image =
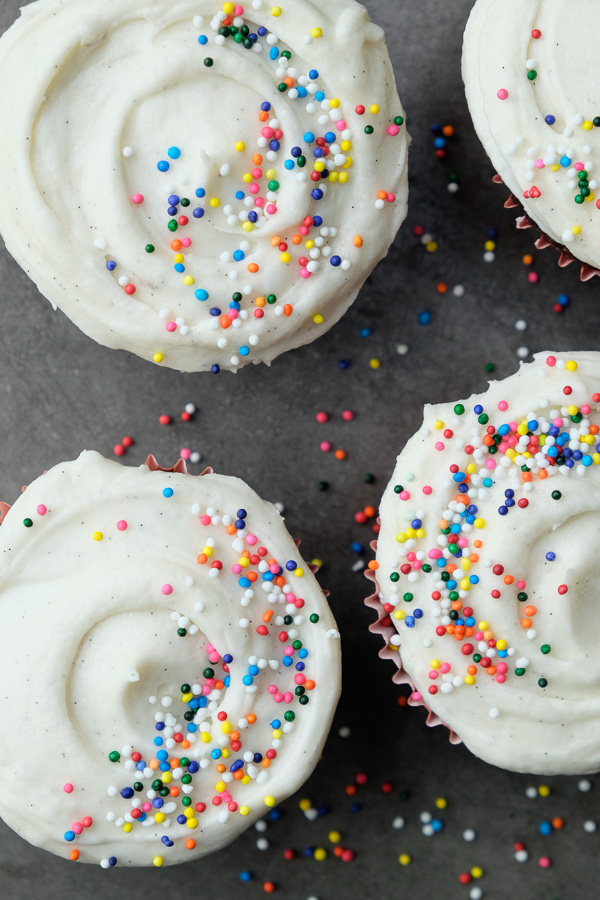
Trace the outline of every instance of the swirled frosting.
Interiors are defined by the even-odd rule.
[[[284,0],[279,7],[256,0],[244,7],[204,0],[40,0],[23,8],[21,17],[0,40],[0,80],[20,87],[0,92],[0,119],[7,124],[0,154],[0,229],[9,250],[47,298],[101,345],[129,350],[159,364],[187,371],[238,369],[249,362],[269,362],[283,351],[306,344],[329,329],[349,307],[372,268],[386,253],[406,213],[408,137],[383,32],[354,0]]]
[[[577,4],[577,16],[566,0],[476,0],[465,31],[463,54],[463,75],[469,107],[478,134],[497,172],[522,204],[527,214],[556,242],[567,245],[572,254],[593,267],[600,267],[600,217],[594,201],[599,196],[596,168],[600,140],[600,100],[597,89],[599,75],[597,57],[581,38],[582,25],[593,30],[600,20],[597,2],[584,0]]]
[[[423,425],[403,449],[381,503],[381,528],[377,549],[377,581],[385,611],[397,631],[390,643],[400,650],[402,666],[414,681],[414,699],[422,700],[482,759],[510,770],[550,774],[591,772],[600,769],[600,675],[595,608],[597,569],[594,548],[600,504],[600,353],[584,352],[571,355],[543,353],[506,380],[490,383],[488,391],[460,403],[425,406]]]
[[[63,857],[103,865],[167,865],[202,856],[232,841],[241,831],[301,785],[318,761],[340,690],[340,645],[335,624],[322,592],[286,530],[279,513],[239,479],[211,474],[196,478],[178,472],[125,467],[87,451],[75,461],[58,465],[32,483],[5,516],[0,529],[0,607],[3,623],[0,662],[4,720],[20,726],[3,728],[0,740],[5,775],[0,810],[3,819],[29,841]],[[22,750],[23,733],[28,734],[28,753]]]

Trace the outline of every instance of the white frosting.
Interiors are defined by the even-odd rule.
[[[594,200],[600,196],[596,185],[600,132],[592,123],[600,113],[596,88],[600,75],[599,63],[592,44],[582,37],[582,28],[592,32],[600,20],[596,0],[580,0],[574,16],[573,5],[566,0],[477,0],[466,27],[463,54],[463,74],[469,106],[475,127],[495,169],[541,229],[585,263],[600,268],[600,219]],[[579,193],[577,164],[585,167],[590,194],[580,205],[573,200]],[[540,196],[523,196],[535,186]],[[498,91],[508,91],[506,99],[498,98]],[[529,81],[528,71],[535,71],[537,76]],[[532,36],[534,29],[542,33],[537,39]],[[554,117],[554,122],[545,122],[548,116]]]
[[[280,17],[271,15],[272,5],[255,0],[233,27],[270,30],[249,49],[220,33],[222,4],[209,0],[40,0],[23,8],[21,17],[0,40],[0,81],[19,85],[19,89],[0,93],[0,120],[7,123],[0,153],[0,229],[9,250],[48,299],[96,341],[184,371],[210,370],[214,365],[234,371],[249,362],[269,362],[284,351],[309,342],[329,329],[351,304],[372,268],[385,254],[406,214],[408,137],[404,123],[394,135],[394,118],[403,114],[382,29],[370,21],[363,6],[350,0],[282,0]],[[303,137],[334,135],[326,161],[330,178],[312,181],[317,144]],[[240,315],[225,329],[213,309],[228,317],[234,292],[242,295]],[[286,169],[296,145],[305,153],[306,166]],[[282,132],[279,153],[261,133],[264,128]],[[192,201],[169,216],[169,195]],[[305,217],[321,216],[322,223],[301,234]],[[172,240],[192,240],[176,260]],[[173,233],[167,225],[184,214],[190,221]],[[290,91],[277,90],[287,76],[295,81]],[[264,122],[258,118],[263,102],[272,104]],[[258,169],[263,173],[249,184],[242,177]],[[377,198],[380,190],[396,196],[394,202]],[[168,157],[171,146],[180,150],[178,159]],[[171,167],[164,173],[156,168],[163,160]],[[311,197],[314,189],[325,192],[321,200]],[[271,243],[277,235],[288,250]],[[208,300],[197,299],[196,291],[207,292]]]
[[[236,478],[210,474],[200,477],[125,467],[87,451],[75,461],[58,465],[29,485],[0,525],[0,603],[3,635],[0,668],[5,726],[0,736],[5,773],[0,810],[3,819],[29,841],[66,858],[75,847],[82,862],[102,863],[116,856],[117,865],[151,865],[158,856],[166,865],[192,859],[222,847],[267,811],[270,797],[277,803],[298,789],[318,762],[340,691],[340,643],[335,623],[319,585],[302,560],[276,509]],[[137,771],[130,755],[139,752],[147,765],[165,748],[169,759],[186,757],[201,768],[193,775],[190,794],[182,779],[187,769],[175,770],[169,786],[179,786],[180,797],[164,799],[165,822],[155,822],[153,806],[143,822],[131,817],[133,807],[152,802],[156,770]],[[222,657],[231,654],[230,686],[207,685],[206,705],[193,720],[197,732],[189,732],[180,686],[190,685],[195,699],[209,667],[217,680],[225,677]],[[264,562],[232,572],[245,551],[260,555],[283,566],[285,585],[263,579]],[[206,804],[205,812],[194,812],[197,828],[178,823],[184,796]],[[316,683],[305,706],[296,693],[304,677]],[[267,768],[246,754],[277,753]],[[119,792],[139,781],[144,787],[130,800]],[[247,530],[235,530],[238,508],[247,512]],[[85,826],[72,842],[63,838],[76,822]],[[229,767],[242,759],[243,780],[234,779]],[[251,589],[238,582],[253,570],[259,574]],[[214,554],[202,565],[196,559],[212,541]],[[239,732],[241,746],[234,748],[227,732]],[[260,670],[246,686],[249,664]],[[177,733],[191,741],[187,750],[176,741]],[[166,730],[155,730],[155,718],[166,720]],[[109,761],[110,751],[120,752],[120,762]],[[288,572],[285,562],[295,560],[299,568]],[[209,645],[217,649],[216,662],[210,660]],[[161,735],[166,742],[161,749],[152,742]],[[281,664],[291,649],[292,666]],[[262,616],[270,610],[273,615],[267,627]],[[211,562],[223,562],[217,577]],[[210,753],[219,750],[225,755],[216,761]],[[226,798],[221,805],[213,806],[213,797]],[[160,842],[167,834],[174,846]],[[280,719],[280,730],[269,724]],[[184,846],[192,838],[195,850]],[[215,768],[226,765],[223,776]]]
[[[596,623],[597,576],[596,541],[600,503],[600,454],[596,449],[599,437],[588,431],[600,423],[600,353],[556,354],[556,364],[544,353],[505,380],[491,383],[487,391],[463,402],[464,414],[455,413],[455,403],[425,407],[423,425],[399,455],[394,475],[382,498],[377,577],[380,593],[399,635],[391,642],[400,649],[402,663],[425,702],[480,758],[507,769],[548,774],[596,772],[600,767],[600,630]],[[445,631],[452,611],[475,633],[460,640]],[[532,432],[542,443],[525,450],[529,438],[503,428],[538,423]],[[484,440],[489,438],[488,428],[503,436],[497,454],[490,454]],[[458,566],[458,578],[444,583],[440,574],[448,564]],[[571,421],[570,405],[584,410],[581,422]],[[475,684],[465,683],[469,665],[475,665]],[[459,482],[469,475],[468,492],[459,493]],[[497,672],[491,676],[484,671],[488,658]],[[469,642],[474,650],[464,655],[460,648]],[[445,535],[442,530],[455,525],[458,531]],[[462,610],[452,609],[452,601],[462,603]],[[476,665],[473,654],[482,656]]]

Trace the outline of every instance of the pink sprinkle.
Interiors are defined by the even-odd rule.
[[[200,521],[202,525],[207,526],[211,524],[211,517],[206,515],[202,515],[200,518]]]
[[[261,178],[263,174],[263,170],[262,169],[257,167],[253,169],[251,174],[254,179],[259,179]]]
[[[77,834],[81,834],[83,831],[83,826],[81,822],[75,822],[72,826],[72,830]]]
[[[506,679],[506,675],[504,674],[497,674],[496,677],[496,681],[499,683],[505,683]]]
[[[304,268],[301,268],[299,272],[301,278],[307,279],[311,277],[311,274],[308,269]]]
[[[400,129],[398,125],[393,124],[388,127],[388,134],[392,136],[396,136],[399,133]]]
[[[180,451],[180,457],[185,460],[189,460],[191,458],[191,454],[192,452],[190,448],[182,448]]]
[[[524,590],[526,587],[526,582],[522,580],[518,581],[517,582],[517,589],[520,590]]]
[[[538,282],[539,278],[539,274],[535,272],[529,272],[527,277],[529,282],[533,284]]]
[[[274,702],[279,703],[283,702],[284,696],[282,693],[278,692],[273,695]]]
[[[451,667],[449,663],[445,662],[443,663],[442,663],[440,667],[440,671],[442,674],[446,674],[450,671]]]
[[[152,808],[152,804],[146,801],[142,804],[142,808],[141,806],[143,812],[149,812]]]
[[[498,409],[501,411],[505,411],[507,410],[509,405],[507,401],[503,400],[498,403]]]
[[[541,857],[538,862],[539,862],[539,866],[543,868],[549,868],[551,865],[551,860],[547,857]]]
[[[89,827],[93,824],[93,820],[91,816],[86,816],[86,817],[82,819],[82,823],[85,828]]]
[[[209,654],[209,661],[214,664],[218,663],[220,659],[221,658],[219,653],[215,651],[214,651],[210,653]]]
[[[426,495],[430,495],[433,491],[432,487],[428,485],[425,485],[422,490],[422,492]]]
[[[253,534],[248,534],[245,539],[247,544],[251,546],[254,546],[258,541],[258,540],[257,536]]]
[[[436,441],[435,448],[436,450],[440,451],[444,450],[445,446],[443,442],[439,441],[437,443]]]
[[[287,704],[291,703],[294,698],[294,694],[290,692],[286,692],[283,698],[285,703]]]
[[[428,557],[431,559],[438,559],[442,557],[444,553],[440,550],[436,549],[433,549],[428,552]]]
[[[305,684],[306,678],[302,673],[298,673],[298,674],[294,676],[294,680],[297,685],[301,685]]]
[[[420,692],[418,691],[413,691],[411,698],[414,702],[418,703],[422,701],[422,696]]]
[[[556,357],[552,355],[549,355],[546,360],[546,364],[550,367],[554,367],[556,364]]]
[[[396,198],[395,194],[391,193],[388,193],[386,198],[389,203],[391,203],[395,202]]]
[[[274,694],[277,692],[277,687],[274,685],[269,685],[268,689],[269,693]]]
[[[272,139],[274,137],[274,133],[275,133],[272,127],[268,126],[264,126],[261,131],[261,135],[268,140]]]
[[[254,183],[250,184],[248,189],[251,194],[258,194],[260,191],[260,187],[257,183]]]
[[[235,574],[241,574],[242,570],[242,566],[237,563],[232,566],[232,573]]]
[[[310,228],[307,226],[303,225],[298,228],[299,235],[300,234],[303,236],[307,236],[310,232]]]
[[[271,203],[266,206],[266,210],[267,214],[272,215],[276,214],[277,212],[277,207],[273,204]]]
[[[338,121],[336,126],[338,131],[342,131],[346,129],[347,128],[347,124],[345,120],[342,119]]]
[[[497,96],[500,100],[504,100],[508,98],[509,95],[507,90],[504,88],[502,88],[497,91]]]
[[[321,411],[317,413],[316,418],[317,422],[322,423],[324,423],[328,421],[329,417],[327,413],[323,411]]]
[[[127,529],[128,525],[127,521],[125,520],[119,520],[117,523],[117,529],[121,531],[125,531]]]
[[[535,165],[538,169],[542,169],[546,166],[542,158],[539,158],[539,159],[535,161]]]
[[[168,332],[175,332],[177,328],[176,322],[170,321],[168,322],[167,322],[165,327]]]
[[[286,647],[284,650],[284,656],[293,656],[294,652],[294,648],[292,647]]]
[[[583,415],[587,415],[591,412],[591,407],[587,404],[583,404],[580,409]],[[39,507],[38,510],[39,512]]]
[[[41,504],[37,506],[37,512],[40,516],[44,516],[47,512],[47,507],[43,504]]]
[[[491,470],[495,469],[497,466],[495,460],[489,459],[487,460],[486,461],[486,467]]]
[[[411,495],[407,490],[403,491],[399,494],[400,499],[404,501],[409,500]]]
[[[263,197],[258,197],[255,201],[255,205],[260,208],[261,208],[265,205],[265,201]]]
[[[507,663],[499,662],[496,667],[498,673],[501,674],[505,674],[508,669]]]
[[[346,421],[350,421],[354,419],[354,413],[350,410],[345,410],[342,414],[342,418]]]
[[[234,11],[234,15],[239,17],[243,15],[244,11],[244,7],[239,5],[235,7]]]
[[[137,205],[139,205],[143,203],[145,198],[144,199],[144,195],[137,193],[132,196],[132,202]]]
[[[74,788],[73,784],[69,783],[66,783],[63,788],[64,792],[69,794],[73,792]]]
[[[182,239],[182,245],[187,248],[191,246],[192,244],[192,239],[188,237],[186,237]]]
[[[173,589],[171,585],[169,584],[164,584],[162,587],[162,593],[165,595],[169,595],[173,593]]]
[[[475,632],[474,637],[476,641],[480,641],[483,640],[484,636],[482,631],[478,630],[479,631]]]
[[[584,169],[584,165],[582,162],[578,162],[574,164],[574,166],[575,170],[580,171],[581,171]]]
[[[324,441],[320,443],[320,447],[321,451],[325,452],[329,452],[331,449],[331,443],[327,441]]]
[[[438,678],[438,674],[437,670],[431,670],[428,676],[430,680],[434,680]]]

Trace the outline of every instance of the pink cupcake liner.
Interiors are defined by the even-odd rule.
[[[536,222],[530,218],[525,211],[521,202],[511,193],[503,206],[508,209],[521,209],[522,215],[517,217],[516,224],[517,229],[527,229],[532,227],[540,231],[540,236],[535,242],[535,247],[540,250],[552,247],[559,251],[558,267],[564,268],[574,262],[578,263],[580,267],[580,280],[584,282],[588,281],[595,276],[600,275],[600,269],[596,268],[577,259],[564,244],[559,243],[540,230]],[[504,184],[503,180],[500,175],[495,174],[492,180],[497,184]]]
[[[374,571],[368,570],[365,574],[366,578],[374,584],[375,592],[365,599],[365,605],[377,612],[377,620],[368,627],[370,631],[381,636],[384,642],[384,646],[379,652],[379,658],[393,661],[396,666],[396,672],[391,679],[396,684],[409,685],[411,693],[407,704],[412,707],[424,707],[427,711],[426,725],[430,727],[443,726],[448,730],[450,743],[454,745],[462,743],[462,739],[435,713],[429,708],[418,692],[419,699],[415,699],[415,684],[413,679],[403,667],[399,650],[392,650],[390,646],[390,638],[398,633],[391,622],[389,615],[385,610],[381,598]],[[377,548],[377,541],[373,541],[370,548],[375,552]]]

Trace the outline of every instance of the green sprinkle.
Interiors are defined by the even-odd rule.
[[[328,491],[329,487],[329,482],[325,481],[319,481],[317,484],[317,489],[322,492]]]
[[[489,421],[489,416],[485,413],[481,413],[478,418],[478,422],[483,425],[483,424],[487,424]]]
[[[538,72],[534,69],[530,69],[527,74],[527,78],[531,81],[535,80],[537,76]]]
[[[287,721],[293,721],[295,718],[295,714],[293,711],[289,710],[284,714],[284,719]]]
[[[551,492],[551,498],[555,500],[557,500],[561,499],[562,495],[561,491],[555,490]]]
[[[189,684],[185,683],[183,684],[182,684],[180,689],[182,694],[187,694],[191,692],[191,687]]]
[[[152,244],[147,244],[145,248],[146,252],[149,253],[149,254],[154,252],[155,250],[155,246]]]
[[[547,687],[548,683],[547,679],[543,677],[541,677],[538,681],[538,685],[542,688],[543,688]]]
[[[320,618],[318,614],[311,614],[309,618],[309,621],[314,624],[318,623]]]
[[[187,629],[183,628],[178,628],[177,631],[178,636],[183,637],[185,637],[187,634]]]
[[[393,582],[398,582],[400,577],[398,572],[392,572],[390,575],[390,580]]]
[[[543,644],[540,648],[541,652],[545,655],[551,652],[551,645],[547,644]]]
[[[267,297],[267,301],[270,305],[275,303],[277,299],[276,295],[270,293]],[[240,296],[240,301],[242,298],[240,294]]]
[[[213,66],[214,65],[214,61],[212,58],[208,57],[204,59],[204,63],[205,67],[209,68]]]
[[[33,521],[29,518],[25,518],[23,521],[23,525],[28,528],[32,527],[33,525]]]
[[[111,751],[108,756],[109,760],[114,763],[119,762],[120,758],[120,753],[117,751]]]
[[[401,485],[395,485],[394,487],[394,491],[396,494],[400,494],[404,489],[405,488]]]
[[[518,593],[517,598],[520,602],[525,602],[528,598],[528,593],[522,591]]]
[[[215,673],[213,669],[209,667],[208,667],[203,670],[203,677],[207,679],[210,679],[214,677]]]
[[[408,592],[403,594],[403,599],[406,603],[411,602],[414,598],[414,596],[412,593]]]
[[[374,128],[372,127],[374,126],[368,125],[364,128],[364,133],[368,135],[370,135],[374,133]]]
[[[396,116],[394,119],[394,124],[398,126],[400,126],[404,124],[404,120],[403,116]]]
[[[486,372],[491,373],[495,371],[495,364],[489,362],[485,364],[484,368]]]
[[[456,415],[460,415],[464,414],[465,410],[465,409],[464,405],[459,403],[454,406],[454,412]]]
[[[299,697],[299,702],[301,705],[305,705],[309,703],[309,697],[305,695]]]
[[[526,670],[527,669],[523,668],[520,667],[515,669],[515,675],[519,676],[523,676],[525,674]]]

